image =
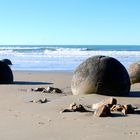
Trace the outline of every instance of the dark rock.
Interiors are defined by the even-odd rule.
[[[89,58],[81,64],[78,67],[75,71],[72,79],[71,86],[72,93],[75,95],[84,94],[90,94],[95,93],[104,95],[117,96],[121,96],[128,95],[128,94],[130,90],[130,79],[127,71],[123,65],[117,60],[115,58],[104,56],[95,56]]]
[[[32,88],[31,91],[33,91],[45,93],[62,93],[62,90],[58,88],[51,87],[47,87],[47,89],[43,87],[38,87],[40,88]]]
[[[110,110],[112,111],[116,111],[121,112],[125,115],[126,114],[134,114],[135,110],[135,106],[134,108],[131,104],[124,105],[116,104],[118,105],[113,105]]]
[[[54,87],[50,87],[50,85],[46,90],[47,93],[51,93],[54,89]]]
[[[140,62],[136,62],[134,63],[133,63],[129,66],[128,71],[130,78],[131,84],[138,83],[140,82]]]
[[[1,61],[7,64],[8,65],[12,65],[12,64],[11,60],[7,59],[2,59]]]
[[[70,105],[68,109],[65,109],[61,112],[91,112],[87,110],[86,110],[83,105],[75,103],[74,103],[70,104]]]
[[[50,87],[49,86],[46,90],[47,93],[62,93],[62,90],[58,88]]]
[[[39,99],[38,102],[43,103],[47,103],[48,102],[47,98],[43,98],[45,99]]]
[[[13,74],[9,66],[5,63],[1,61],[0,62],[0,84],[12,84],[13,82]]]
[[[58,88],[53,88],[55,89],[51,92],[54,93],[63,93],[61,92],[63,91]]]
[[[106,105],[102,105],[104,106],[100,106],[96,111],[95,109],[94,116],[99,117],[104,117],[111,116],[110,107]]]
[[[33,88],[30,90],[35,91],[42,92],[46,89],[44,87],[40,87],[38,88],[34,88],[33,90]]]
[[[124,105],[118,104],[117,105],[113,105],[110,109],[112,111],[122,112],[122,111],[124,108],[125,110]]]
[[[135,108],[130,104],[126,104],[128,105],[124,105],[125,110],[125,114],[133,114],[135,110]]]
[[[86,112],[86,109],[82,106],[84,105],[73,103],[71,104],[70,105],[70,109],[74,111],[74,112],[77,111],[82,112]]]

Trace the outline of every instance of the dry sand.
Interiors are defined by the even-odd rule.
[[[93,116],[93,113],[83,113],[77,112],[65,113],[61,113],[62,110],[68,107],[70,103],[75,102],[90,106],[95,103],[109,97],[105,96],[97,95],[73,96],[70,89],[70,84],[72,76],[72,73],[68,72],[31,72],[27,71],[25,72],[13,71],[15,84],[9,85],[0,85],[0,140],[64,140],[104,140],[102,139],[111,140],[127,140],[131,140],[140,139],[140,114],[131,114],[124,116],[120,115],[116,115],[112,117],[99,118]],[[140,84],[136,84],[132,86],[131,93],[131,97],[117,97],[118,102],[124,104],[140,105]],[[37,87],[43,87],[47,88],[49,86],[57,87],[61,89],[66,93],[62,94],[53,94],[33,92],[29,89]],[[44,104],[36,103],[31,103],[30,100],[44,99],[42,98],[46,98],[50,101]]]

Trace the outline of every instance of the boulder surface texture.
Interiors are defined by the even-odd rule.
[[[130,78],[131,84],[138,83],[140,83],[140,62],[136,62],[134,63],[133,63],[129,66],[128,71]]]
[[[12,84],[13,82],[13,74],[9,66],[5,63],[1,61],[0,62],[0,84]]]
[[[129,94],[130,88],[130,79],[127,71],[123,65],[117,60],[114,58],[106,56],[94,56],[89,58],[79,65],[77,69],[75,70],[71,83],[71,89],[73,94],[75,95],[86,94],[90,94],[94,93],[99,94],[113,96],[124,96]]]

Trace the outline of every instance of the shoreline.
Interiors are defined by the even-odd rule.
[[[71,73],[75,71],[73,70],[14,70],[10,67],[12,71],[17,72],[66,72]]]
[[[64,73],[62,72],[67,73],[73,73],[75,71],[73,70],[41,70],[43,71],[39,70],[14,70],[10,69],[14,72],[42,72],[47,73],[45,72],[52,73]]]

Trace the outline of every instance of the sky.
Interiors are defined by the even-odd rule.
[[[140,0],[0,0],[0,45],[140,45]]]

